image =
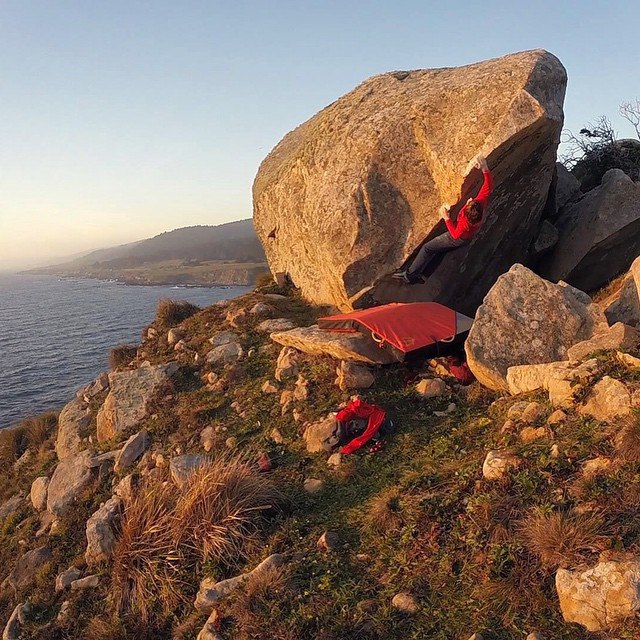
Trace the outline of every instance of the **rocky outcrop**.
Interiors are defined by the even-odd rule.
[[[116,539],[115,532],[115,526],[120,516],[123,504],[123,500],[117,496],[113,496],[100,507],[87,521],[86,528],[87,548],[85,554],[85,559],[88,567],[92,567],[107,561],[111,558]]]
[[[311,355],[327,355],[341,360],[362,362],[368,364],[389,364],[399,361],[401,357],[397,357],[389,351],[380,348],[373,341],[358,333],[341,333],[322,330],[315,324],[309,327],[299,328],[283,332],[276,332],[271,334],[271,339],[279,344],[290,347]]]
[[[47,495],[47,510],[51,513],[57,515],[63,515],[76,499],[88,486],[93,478],[93,473],[90,467],[91,457],[87,450],[73,457],[62,460],[56,467],[49,483]]]
[[[441,231],[437,208],[444,202],[465,201],[480,185],[479,171],[464,177],[468,161],[479,152],[486,154],[497,184],[484,227],[472,244],[444,258],[426,285],[394,286],[370,292],[376,300],[389,301],[407,293],[415,300],[437,300],[467,314],[473,312],[497,277],[514,263],[523,260],[540,221],[554,171],[557,147],[562,126],[566,73],[561,63],[547,51],[535,50],[458,68],[394,72],[372,77],[284,137],[261,165],[253,186],[255,226],[273,272],[285,272],[309,300],[351,310],[378,280],[403,264],[426,238]]]
[[[579,200],[565,209],[557,221],[560,237],[551,255],[539,268],[541,275],[555,281],[562,279],[585,291],[592,291],[602,286],[629,266],[640,252],[640,184],[635,183],[619,169],[611,169],[604,175],[601,186],[588,192]]]
[[[58,429],[56,439],[55,449],[59,460],[64,460],[64,459],[75,455],[85,448],[82,442],[83,433],[89,425],[91,420],[90,409],[82,399],[76,398],[64,406],[58,418]]]
[[[593,567],[582,571],[558,570],[555,581],[561,609],[565,621],[579,623],[592,632],[604,630],[611,626],[637,614],[640,609],[640,560],[634,559],[626,561],[601,561]]]
[[[469,366],[479,381],[487,387],[497,390],[509,390],[506,377],[508,368],[519,365],[545,363],[566,359],[569,346],[587,339],[606,328],[606,319],[601,311],[586,294],[563,283],[556,285],[544,280],[520,264],[514,266],[495,283],[479,309],[465,345]]]
[[[147,406],[162,386],[168,382],[178,369],[178,365],[173,363],[143,367],[130,371],[115,372],[109,373],[110,391],[104,403],[97,414],[97,438],[100,443],[117,437],[124,432],[134,429],[147,414]]]

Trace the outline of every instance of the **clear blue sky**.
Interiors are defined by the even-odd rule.
[[[576,130],[599,115],[607,113],[623,136],[633,132],[616,114],[620,102],[640,96],[640,1],[495,1],[482,2],[397,0],[387,2],[259,0],[212,1],[66,0],[2,0],[0,10],[0,266],[138,239],[184,225],[218,223],[251,216],[251,184],[260,161],[285,133],[369,76],[391,70],[460,65],[525,49],[544,47],[560,57],[569,72],[569,83],[565,106],[566,126]]]

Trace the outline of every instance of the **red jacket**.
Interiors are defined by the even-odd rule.
[[[336,415],[336,420],[341,421],[345,421],[356,418],[368,418],[368,423],[366,429],[361,435],[355,438],[342,448],[340,452],[343,454],[350,454],[357,450],[365,444],[377,433],[385,418],[386,414],[383,409],[375,405],[371,405],[358,399],[349,403],[347,406]]]
[[[455,224],[449,220],[445,220],[446,226],[450,234],[453,239],[471,240],[479,230],[484,219],[489,197],[493,187],[492,173],[488,170],[483,172],[484,180],[483,184],[478,195],[474,200],[480,203],[483,207],[483,215],[480,221],[474,224],[469,221],[466,215],[466,205],[460,210]]]

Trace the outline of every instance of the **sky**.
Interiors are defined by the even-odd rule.
[[[634,132],[617,114],[620,103],[640,97],[640,3],[635,0],[529,1],[395,0],[391,1],[313,0],[144,1],[138,0],[1,0],[0,13],[0,268],[21,267],[90,249],[141,239],[167,230],[195,224],[217,224],[251,216],[251,184],[261,160],[286,133],[371,75],[393,70],[462,65],[526,49],[545,48],[561,58],[570,78],[565,103],[565,126],[575,131],[606,113],[622,137]]]

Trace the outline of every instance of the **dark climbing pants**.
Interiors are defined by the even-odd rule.
[[[445,232],[429,241],[423,245],[407,269],[407,278],[416,277],[423,273],[427,267],[438,254],[447,252],[464,245],[469,241],[458,239],[453,239],[449,233]]]

